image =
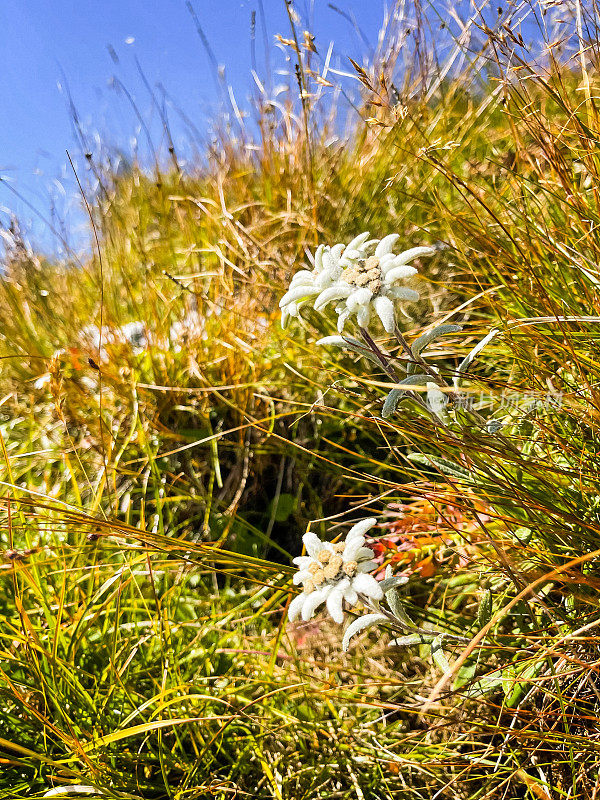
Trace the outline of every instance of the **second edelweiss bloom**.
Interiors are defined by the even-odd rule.
[[[380,240],[376,239],[368,240],[369,232],[364,232],[347,244],[337,244],[333,247],[320,245],[315,254],[314,270],[302,270],[294,275],[288,291],[280,301],[283,327],[289,318],[298,316],[302,305],[309,303],[318,311],[325,309],[328,304],[335,301],[338,318],[338,329],[341,333],[350,316],[355,315],[357,323],[362,328],[368,328],[374,310],[387,333],[393,332],[396,324],[394,304],[395,300],[414,301],[419,300],[419,292],[399,283],[417,274],[417,269],[407,264],[417,257],[434,254],[435,248],[427,246],[416,247],[397,254],[391,252],[400,235],[392,233]]]
[[[330,616],[338,623],[343,623],[343,601],[355,606],[361,596],[381,601],[383,593],[378,582],[368,573],[376,567],[372,550],[364,545],[366,532],[376,523],[376,519],[371,518],[358,523],[351,528],[345,540],[334,544],[322,541],[313,533],[307,533],[302,537],[308,555],[295,558],[294,562],[298,567],[298,572],[294,575],[293,582],[302,585],[304,591],[290,603],[289,618],[291,622],[300,615],[304,621],[308,621],[319,606],[325,603]]]

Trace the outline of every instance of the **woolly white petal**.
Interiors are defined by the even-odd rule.
[[[399,234],[389,234],[380,241],[375,250],[375,256],[380,257],[385,255],[391,252],[394,245],[396,241],[400,238]]]
[[[300,285],[306,283],[306,282],[311,283],[314,281],[315,276],[313,271],[307,270],[301,270],[293,275],[291,282],[290,287],[294,287],[296,285]]]
[[[355,561],[357,558],[359,552],[364,544],[364,536],[356,536],[347,540],[345,548],[343,552],[343,558],[344,562]]]
[[[285,328],[290,317],[291,318],[297,318],[299,315],[299,307],[304,303],[290,302],[286,307],[282,309],[282,321],[281,319],[282,328]]]
[[[347,298],[352,292],[351,288],[344,284],[338,283],[322,291],[315,300],[314,305],[315,310],[320,310],[326,306],[330,301]]]
[[[372,613],[357,618],[347,627],[342,640],[342,649],[345,653],[349,648],[351,639],[359,633],[383,622],[388,622],[387,618],[384,614]]]
[[[371,312],[370,305],[363,305],[358,308],[357,315],[357,324],[363,328],[367,328],[369,324],[371,316]]]
[[[340,335],[331,335],[322,338],[316,341],[315,345],[325,346],[348,347],[349,343],[346,338]],[[356,339],[355,341],[352,337],[348,337],[352,343],[356,342],[356,346],[360,348],[360,344]]]
[[[383,592],[380,585],[371,574],[360,574],[352,579],[352,588],[359,593],[376,600],[381,600],[383,597]]]
[[[318,282],[313,275],[310,279],[306,278],[301,279],[298,281],[292,281],[288,289],[288,292],[302,288],[309,288],[318,289]]]
[[[358,595],[351,585],[344,593],[344,598],[352,607],[358,603]]]
[[[418,270],[416,268],[405,265],[403,266],[397,266],[384,273],[385,275],[385,283],[390,284],[398,280],[401,280],[409,278],[417,274]]]
[[[321,271],[323,267],[322,255],[325,249],[325,245],[321,244],[316,250],[314,259],[315,263],[315,271]]]
[[[312,577],[311,573],[306,569],[305,570],[301,570],[295,573],[293,577],[293,581],[294,585],[303,584],[304,582]]]
[[[341,584],[332,591],[327,599],[327,610],[332,619],[340,625],[341,625],[344,620],[344,610],[342,606],[344,599],[344,592],[346,587],[342,588]]]
[[[296,565],[301,569],[306,569],[313,560],[310,556],[299,556],[292,559],[292,563]]]
[[[352,312],[357,311],[359,307],[370,302],[373,293],[366,287],[365,287],[352,290],[347,297],[346,304],[348,309]]]
[[[377,523],[377,518],[368,518],[358,522],[352,526],[348,533],[347,538],[348,539],[354,536],[363,536],[369,530]]]
[[[350,532],[346,538],[346,544],[349,544],[351,542],[360,542],[360,546],[363,546],[365,541],[365,535],[361,533],[357,533],[353,534]]]
[[[292,302],[318,293],[319,289],[313,286],[305,285],[300,286],[289,289],[287,293],[282,297],[279,303],[279,307],[282,308]]]
[[[324,549],[323,542],[319,539],[317,535],[311,532],[308,532],[303,535],[302,539],[305,547],[308,553],[311,558],[317,558],[319,553]]]
[[[405,287],[394,287],[388,291],[388,295],[396,298],[408,301],[415,302],[420,299],[420,295],[418,291]]]
[[[401,266],[408,263],[416,258],[423,256],[431,256],[436,252],[434,247],[427,246],[418,246],[405,251],[397,255],[394,262],[396,266]]]
[[[291,601],[288,611],[288,618],[291,623],[298,617],[302,610],[304,604],[307,597],[303,592]]]
[[[335,261],[332,256],[331,250],[328,249],[323,251],[322,256],[323,271],[327,272],[331,272],[335,270],[337,266],[337,258]]]
[[[363,255],[362,251],[358,250],[350,249],[346,249],[343,255],[340,260],[340,266],[345,268],[353,265],[355,261],[359,260]]]
[[[351,314],[350,310],[346,308],[339,312],[337,327],[338,331],[342,333],[346,322]]]
[[[347,244],[347,249],[354,249],[359,248],[367,241],[370,233],[366,231],[357,236]]]
[[[344,251],[346,247],[346,245],[342,243],[335,244],[335,246],[331,248],[331,254],[334,260],[337,262]]]
[[[393,266],[393,261],[395,257],[392,253],[382,257],[379,261],[379,269],[383,277]]]
[[[387,333],[393,333],[396,322],[393,302],[387,297],[383,296],[379,296],[375,298],[373,305],[380,319],[384,328]]]
[[[328,586],[313,592],[305,596],[301,614],[304,621],[308,621],[313,615],[315,611],[322,603],[326,601],[333,588],[334,587]]]
[[[326,289],[340,277],[341,267],[335,267],[335,269],[331,269],[323,270],[320,275],[317,276],[314,282],[315,287],[320,291]]]
[[[291,284],[288,288],[287,292],[293,291],[298,289],[307,287],[312,288],[317,288],[317,282],[313,275],[309,278],[304,278],[297,281],[292,280]]]
[[[362,519],[358,522],[355,522],[348,532],[348,536],[346,538],[348,539],[352,536],[364,536],[367,531],[371,530],[372,526],[377,524],[377,517],[367,517],[367,519]]]

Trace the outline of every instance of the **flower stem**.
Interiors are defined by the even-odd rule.
[[[398,375],[383,352],[379,348],[366,329],[359,327],[360,332],[363,339],[366,343],[368,347],[374,354],[382,366],[386,373],[394,382],[399,383],[400,379]]]
[[[394,332],[397,340],[406,354],[412,362],[417,364],[422,367],[425,372],[440,386],[448,387],[449,385],[445,379],[440,375],[419,355],[415,355],[396,324]]]
[[[400,378],[394,368],[384,354],[379,348],[373,339],[365,328],[359,327],[362,338],[381,364],[387,375],[396,383],[400,383]],[[407,391],[406,395],[411,398],[431,415],[431,411],[422,397],[417,392]],[[411,351],[407,343],[406,347]]]

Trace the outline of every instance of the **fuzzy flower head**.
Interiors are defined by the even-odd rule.
[[[294,562],[298,567],[298,572],[294,575],[293,583],[303,585],[303,592],[292,601],[289,608],[289,618],[292,622],[300,615],[305,622],[310,619],[318,607],[325,603],[329,614],[338,623],[343,623],[343,602],[347,601],[351,605],[356,605],[360,596],[377,600],[382,599],[383,593],[379,584],[369,573],[376,567],[372,550],[364,545],[366,532],[376,523],[376,519],[370,518],[358,523],[351,528],[345,540],[334,544],[322,541],[313,533],[307,533],[302,537],[308,555],[295,558]]]
[[[419,299],[419,292],[401,283],[417,273],[417,269],[408,264],[417,257],[431,255],[435,252],[435,248],[427,246],[415,247],[398,254],[392,252],[399,235],[391,234],[381,239],[369,239],[369,233],[365,232],[356,237],[348,245],[338,244],[332,247],[321,245],[315,253],[313,270],[300,270],[293,276],[289,289],[280,302],[283,328],[290,317],[297,317],[302,306],[310,303],[316,311],[323,311],[331,302],[336,302],[335,310],[338,316],[338,330],[341,334],[348,319],[354,315],[359,326],[367,329],[375,312],[387,333],[393,332],[396,324],[395,305],[396,301],[415,301]]]

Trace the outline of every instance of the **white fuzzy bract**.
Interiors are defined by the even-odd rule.
[[[315,253],[314,268],[301,270],[293,276],[289,289],[280,301],[283,328],[291,317],[297,317],[302,306],[310,303],[316,311],[323,311],[331,302],[336,302],[335,310],[338,316],[338,331],[342,331],[348,319],[355,314],[358,326],[367,329],[375,312],[387,333],[393,332],[396,324],[395,301],[415,301],[419,299],[419,292],[401,283],[417,273],[417,269],[408,264],[417,257],[433,255],[435,248],[428,246],[415,247],[398,254],[391,252],[400,235],[391,234],[381,239],[369,239],[369,232],[364,232],[347,244],[337,244],[333,247],[320,245]]]
[[[305,622],[310,619],[318,607],[325,603],[328,613],[338,624],[343,622],[343,601],[355,606],[360,597],[381,600],[383,595],[380,585],[370,573],[377,565],[373,559],[373,552],[369,547],[365,547],[365,533],[376,523],[376,519],[370,518],[358,523],[351,528],[345,540],[334,544],[322,541],[313,533],[307,533],[302,537],[308,555],[295,558],[294,562],[298,567],[298,572],[294,575],[293,582],[302,585],[304,591],[291,602],[288,614],[291,622],[300,615]]]

